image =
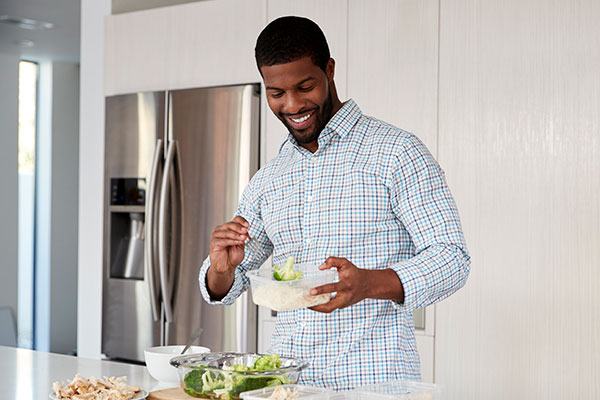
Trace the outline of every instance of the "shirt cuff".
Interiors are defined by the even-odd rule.
[[[390,267],[398,276],[402,285],[404,293],[404,301],[401,303],[391,299],[394,309],[411,312],[418,308],[421,303],[423,302],[421,297],[426,295],[426,289],[427,287],[425,277],[421,274],[417,273],[419,269],[418,263],[416,263],[412,260],[408,260]]]
[[[243,285],[242,284],[242,278],[237,268],[235,271],[235,275],[233,284],[228,293],[220,300],[213,300],[210,295],[207,288],[206,278],[207,272],[210,266],[209,257],[204,262],[200,270],[199,275],[199,285],[201,292],[202,296],[206,302],[212,305],[232,305],[240,294],[241,294]]]

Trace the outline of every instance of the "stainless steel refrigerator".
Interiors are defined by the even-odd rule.
[[[233,307],[210,306],[202,300],[198,284],[199,268],[209,252],[210,235],[214,227],[231,219],[242,191],[259,166],[259,84],[157,92],[148,92],[106,97],[104,251],[102,352],[109,358],[143,362],[143,349],[156,345],[183,344],[199,326],[204,330],[197,343],[216,351],[256,351],[256,307],[244,294]]]

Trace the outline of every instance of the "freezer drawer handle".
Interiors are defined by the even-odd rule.
[[[154,263],[155,259],[154,257],[155,251],[154,247],[155,231],[154,217],[155,213],[155,200],[157,188],[156,184],[160,160],[162,159],[162,153],[163,141],[158,138],[154,154],[149,186],[149,194],[146,206],[146,233],[145,238],[146,278],[150,295],[151,310],[154,322],[159,320],[159,306],[154,279]]]
[[[173,140],[169,142],[165,164],[165,168],[163,174],[162,185],[160,197],[159,216],[159,229],[158,234],[159,238],[158,247],[160,282],[163,304],[165,312],[166,322],[169,323],[173,322],[170,288],[168,284],[167,267],[167,251],[166,247],[167,235],[166,231],[168,202],[167,200],[169,191],[171,175],[173,174],[173,168],[176,145],[176,141]]]

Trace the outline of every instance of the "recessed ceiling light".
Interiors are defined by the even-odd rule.
[[[14,25],[23,29],[34,30],[44,30],[51,29],[55,26],[53,23],[41,21],[25,18],[6,15],[0,15],[0,23],[6,23],[4,24]]]

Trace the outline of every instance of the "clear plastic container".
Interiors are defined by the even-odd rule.
[[[329,400],[384,400],[397,399],[398,397],[387,395],[378,394],[369,392],[346,391],[344,392],[338,392],[328,396],[326,399]],[[399,398],[402,399],[402,397]]]
[[[252,291],[252,298],[255,304],[269,308],[275,311],[283,311],[306,307],[310,307],[326,303],[331,299],[331,294],[323,294],[314,296],[310,295],[310,289],[319,286],[334,282],[337,278],[337,269],[321,271],[318,266],[311,264],[296,264],[293,269],[302,271],[303,277],[300,279],[289,281],[276,281],[273,277],[273,271],[270,269],[262,269],[247,272],[247,276],[250,280]]]
[[[404,400],[437,400],[441,398],[441,389],[439,385],[407,380],[395,380],[386,382],[359,387],[352,391],[338,393],[335,395],[344,395],[347,397],[331,397],[332,400],[364,400],[368,399],[385,400],[397,399]]]
[[[276,387],[270,387],[247,392],[241,393],[241,398],[244,400],[252,400],[269,399],[276,390],[285,390],[296,395],[292,399],[305,400],[327,399],[329,395],[335,394],[331,390],[322,388],[293,384],[289,384]]]
[[[232,370],[235,365],[244,365],[252,368],[254,362],[262,355],[256,354],[222,352],[224,353],[205,353],[182,356],[171,359],[170,364],[176,367],[182,389],[190,396],[213,399],[217,399],[225,395],[233,399],[240,399],[240,393],[274,385],[297,383],[301,371],[307,367],[308,363],[295,358],[279,357],[282,362],[281,367],[275,370],[263,371],[236,371]],[[231,386],[221,387],[216,384],[209,383],[208,388],[203,383],[207,381],[218,382],[231,382]]]

